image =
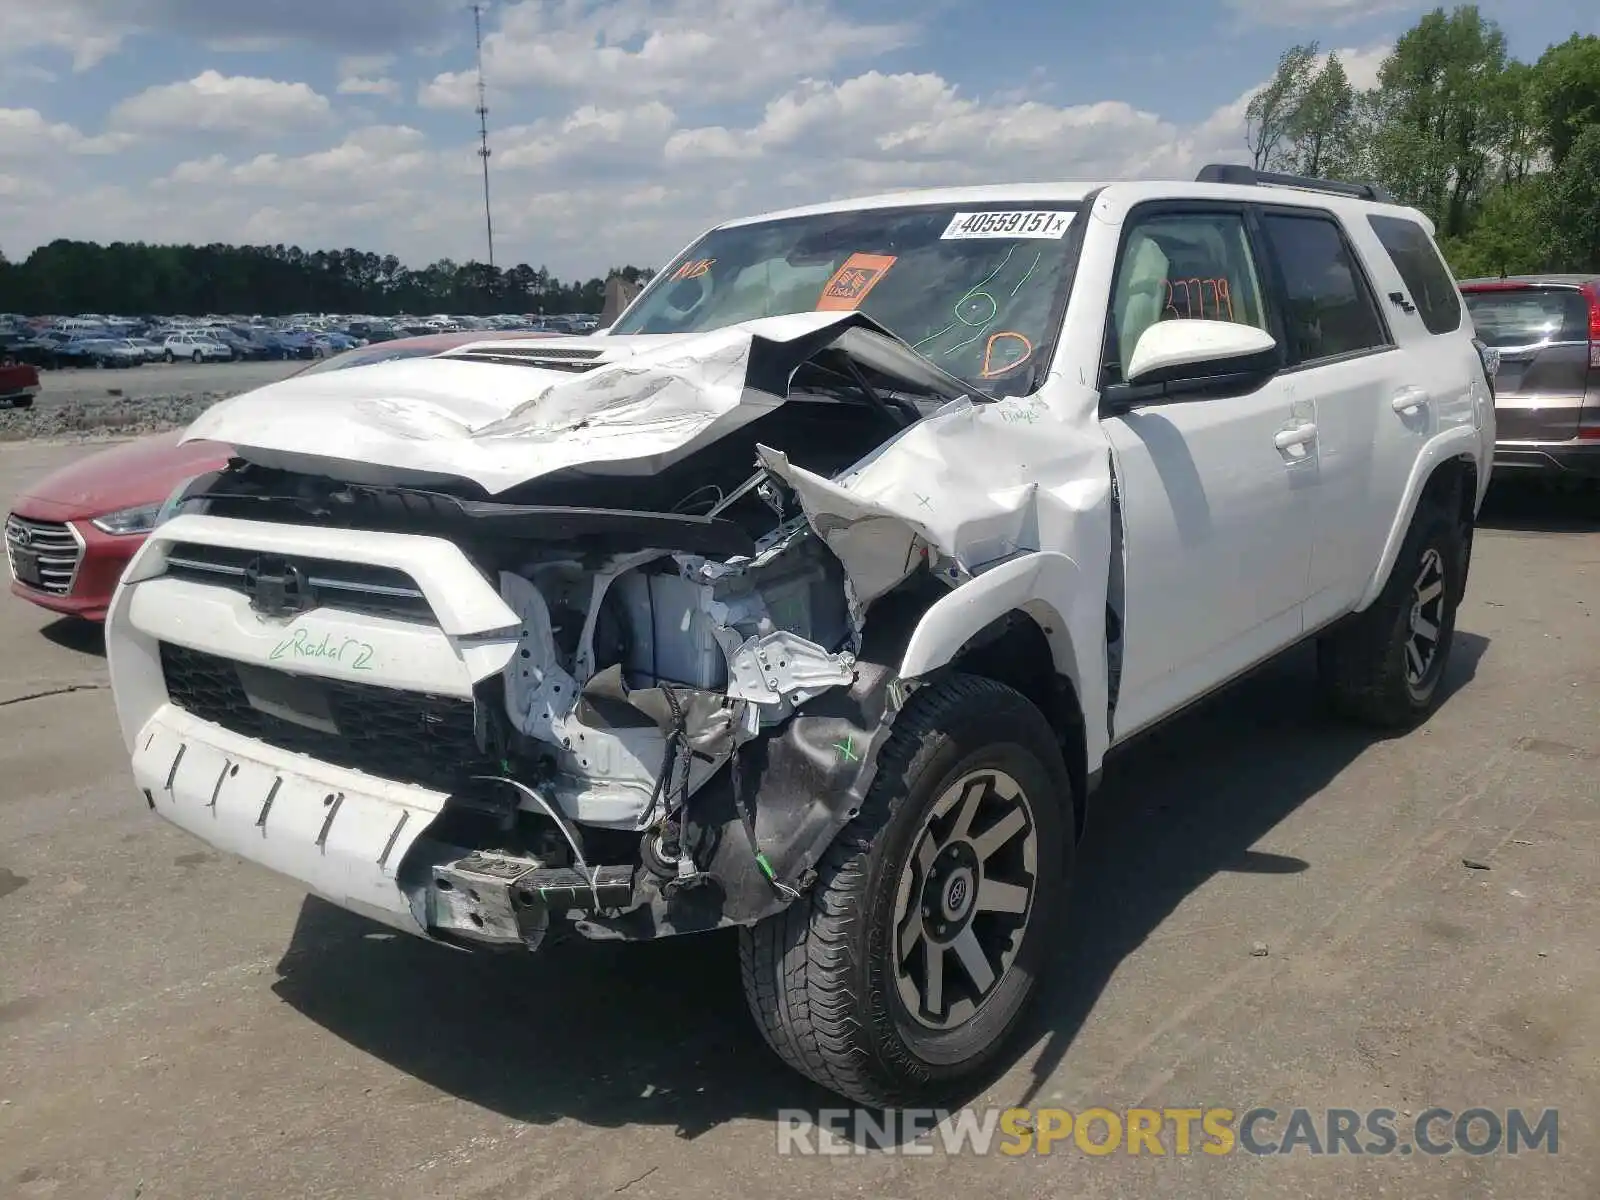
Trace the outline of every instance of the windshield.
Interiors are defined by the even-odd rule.
[[[665,334],[703,332],[759,317],[817,311],[859,311],[879,322],[945,371],[989,394],[1027,395],[1050,357],[1061,296],[1070,279],[1067,232],[1079,206],[1057,202],[1040,205],[982,204],[849,211],[759,222],[714,230],[669,264],[609,332],[613,334]]]

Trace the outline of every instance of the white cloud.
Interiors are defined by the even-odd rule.
[[[191,80],[152,87],[119,103],[111,112],[111,123],[118,128],[154,133],[204,132],[208,133],[271,134],[317,126],[326,120],[331,112],[328,100],[305,83],[241,76],[225,76],[214,70],[206,70]]]
[[[899,24],[868,24],[845,17],[826,0],[575,0],[560,6],[526,0],[503,10],[498,29],[484,38],[485,75],[495,89],[552,88],[579,92],[593,102],[692,95],[699,103],[746,97],[807,74],[822,73],[848,60],[869,58],[910,41],[911,29]],[[418,102],[430,107],[472,107],[476,100],[474,70],[441,73],[421,89]]]
[[[495,167],[508,170],[545,167],[557,162],[574,163],[610,161],[644,163],[660,157],[662,143],[673,131],[676,119],[673,110],[657,100],[615,111],[585,105],[563,119],[510,128],[496,135],[497,149],[492,160]]]
[[[1225,0],[1241,26],[1302,27],[1339,27],[1419,7],[1419,0]]]
[[[351,131],[339,144],[324,150],[302,155],[261,154],[237,162],[220,153],[182,162],[154,186],[167,193],[187,187],[242,187],[360,204],[363,196],[389,191],[396,185],[404,185],[395,193],[405,205],[418,203],[421,196],[405,192],[405,186],[423,189],[442,167],[436,153],[429,148],[427,138],[417,129],[401,125],[376,125]]]
[[[66,152],[77,155],[99,155],[116,153],[133,143],[132,134],[112,133],[95,136],[86,135],[71,124],[48,121],[37,109],[0,109],[0,160],[30,160]]]
[[[40,46],[70,53],[77,71],[90,69],[120,49],[129,38],[139,34],[195,39],[213,47],[237,51],[259,50],[297,43],[344,48],[367,55],[392,48],[413,49],[435,41],[463,20],[463,6],[455,0],[276,0],[267,3],[243,0],[0,0],[0,57],[23,56]]]
[[[395,56],[391,54],[345,55],[338,60],[337,71],[341,78],[378,76],[384,74],[394,64]]]
[[[131,27],[114,12],[96,13],[90,7],[65,0],[40,0],[36,4],[22,0],[3,0],[0,4],[0,60],[14,56],[20,60],[34,48],[47,48],[66,52],[71,58],[74,70],[81,72],[93,68],[118,48]],[[3,69],[9,72],[15,68],[8,64]]]
[[[353,76],[341,80],[337,87],[338,94],[348,95],[374,95],[393,100],[399,97],[400,89],[398,84],[392,79],[384,77],[372,78]]]

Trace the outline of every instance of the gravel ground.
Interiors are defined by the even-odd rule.
[[[1431,1107],[1560,1107],[1560,1153],[1273,1156],[1152,1153],[1088,1156],[1068,1138],[1047,1155],[778,1156],[778,1113],[837,1104],[777,1065],[744,1013],[733,942],[712,934],[637,947],[596,945],[528,956],[467,956],[396,935],[304,896],[299,888],[193,840],[152,813],[132,788],[97,633],[0,596],[0,1198],[23,1200],[375,1197],[397,1200],[829,1200],[833,1197],[983,1196],[989,1200],[1193,1200],[1595,1200],[1600,1194],[1600,941],[1595,937],[1600,851],[1600,636],[1595,617],[1600,498],[1526,495],[1486,512],[1441,710],[1411,736],[1380,740],[1326,720],[1312,700],[1309,656],[1298,652],[1186,714],[1108,767],[1046,996],[1003,1074],[973,1099],[1001,1105],[1276,1108],[1261,1136],[1284,1139],[1290,1109],[1391,1108],[1404,1120]],[[0,447],[0,494],[18,492],[83,448],[39,443]]]
[[[151,364],[131,369],[67,369],[41,372],[42,393],[29,409],[0,409],[0,441],[19,441],[40,438],[88,439],[109,436],[137,436],[185,426],[216,401],[280,380],[305,366],[304,361],[203,364]]]

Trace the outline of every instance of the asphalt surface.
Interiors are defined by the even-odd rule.
[[[1067,1141],[1049,1156],[778,1156],[777,1112],[838,1104],[780,1068],[745,1016],[730,939],[714,936],[638,947],[578,946],[545,956],[476,958],[386,933],[166,827],[131,789],[96,636],[7,597],[0,604],[0,1197],[494,1197],[1006,1197],[1592,1198],[1600,1194],[1600,945],[1596,937],[1600,736],[1600,499],[1519,495],[1497,498],[1480,537],[1442,710],[1415,734],[1383,742],[1329,723],[1314,706],[1308,657],[1299,651],[1169,726],[1112,764],[1087,841],[1052,985],[1009,1070],[976,1100],[994,1105],[1234,1108],[1393,1108],[1404,1119],[1430,1107],[1559,1108],[1558,1153],[1369,1157],[1251,1156],[1084,1154]],[[82,448],[0,446],[0,490],[9,495]]]
[[[282,361],[206,363],[152,363],[127,369],[69,368],[41,372],[42,389],[34,407],[43,408],[58,404],[92,402],[107,399],[114,388],[132,400],[176,394],[194,394],[244,391],[276,381],[307,365],[306,360]]]
[[[309,365],[298,361],[152,364],[123,369],[71,368],[41,372],[42,391],[30,408],[0,408],[0,441],[73,438],[78,439],[145,435],[186,425],[212,404],[227,397],[277,381]]]

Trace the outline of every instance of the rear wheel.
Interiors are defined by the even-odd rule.
[[[1319,677],[1332,707],[1347,717],[1382,728],[1403,729],[1420,722],[1435,706],[1453,640],[1457,607],[1463,591],[1468,539],[1458,516],[1441,504],[1425,501],[1412,523],[1386,584],[1376,601],[1348,624],[1318,640]]]
[[[164,359],[166,363],[171,364],[175,362],[175,353],[170,349],[164,350]]]
[[[985,678],[957,677],[916,692],[896,722],[867,801],[822,859],[812,891],[788,909],[741,933],[741,966],[748,1002],[770,1046],[794,1069],[846,1098],[871,1106],[900,1103],[971,1080],[994,1065],[1035,993],[1073,852],[1064,817],[1072,802],[1070,782],[1053,733],[1042,714],[1016,691]]]

